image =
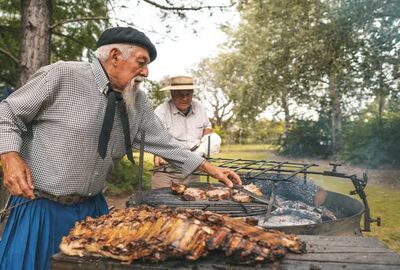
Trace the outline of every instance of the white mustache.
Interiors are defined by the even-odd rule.
[[[136,76],[134,79],[135,82],[139,83],[144,81],[145,79],[145,77],[143,76]]]

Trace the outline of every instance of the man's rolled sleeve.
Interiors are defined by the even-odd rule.
[[[22,145],[22,134],[28,130],[27,126],[34,118],[40,110],[43,103],[48,98],[47,75],[47,68],[42,68],[34,74],[32,78],[27,83],[4,100],[0,104],[0,154],[13,151],[20,152]]]
[[[201,164],[202,164],[204,160],[205,159],[200,156],[199,155],[189,151],[190,157],[190,162],[185,162],[182,167],[182,173],[184,177],[185,177],[191,174],[197,169],[198,169]]]
[[[0,144],[0,154],[11,152],[20,152],[20,147],[21,149],[22,143],[21,132],[17,125],[13,124],[17,121],[13,115],[10,107],[7,101],[3,101],[0,105],[0,139],[1,137]]]

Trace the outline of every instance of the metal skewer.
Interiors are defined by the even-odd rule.
[[[210,159],[210,146],[211,142],[210,140],[210,136],[208,136],[208,140],[207,155],[207,160]],[[210,187],[210,177],[207,173],[207,182]]]
[[[39,197],[36,197],[32,199],[16,204],[10,207],[9,205],[10,204],[11,196],[11,195],[8,196],[7,202],[5,206],[0,212],[0,222],[1,224],[6,216],[7,212],[15,208],[33,201],[37,199]]]
[[[139,205],[142,201],[142,181],[143,171],[144,155],[144,151],[145,135],[145,131],[143,130],[141,130],[141,137],[139,153],[139,162],[138,175],[137,190],[136,194],[137,198],[137,202]]]

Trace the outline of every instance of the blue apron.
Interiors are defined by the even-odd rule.
[[[100,194],[84,202],[75,204],[70,206],[65,206],[47,199],[37,199],[12,209],[0,241],[0,270],[51,270],[51,256],[59,251],[59,245],[63,236],[67,235],[76,222],[83,220],[86,216],[96,217],[108,213],[108,207],[103,195]],[[27,200],[23,198],[12,196],[10,206],[18,204]]]

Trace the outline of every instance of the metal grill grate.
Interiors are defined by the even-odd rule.
[[[154,207],[162,205],[166,205],[173,208],[180,207],[211,211],[223,214],[227,214],[233,217],[239,217],[259,215],[266,214],[268,205],[254,202],[250,203],[238,203],[231,200],[211,201],[186,201],[181,199],[180,197],[173,194],[170,188],[161,188],[145,192],[142,197],[142,202]],[[129,207],[135,206],[137,204],[134,197],[128,200],[127,205]],[[191,186],[207,188],[207,183],[193,183]]]
[[[307,175],[310,173],[314,173],[321,174],[318,172],[313,172],[308,169],[319,166],[315,164],[298,163],[290,162],[285,161],[285,162],[262,160],[235,159],[219,158],[209,158],[208,161],[219,167],[229,168],[240,174],[242,177],[254,179],[276,181],[290,181],[296,176],[303,174],[303,179],[307,181]],[[196,174],[204,175],[202,173],[196,172]]]

